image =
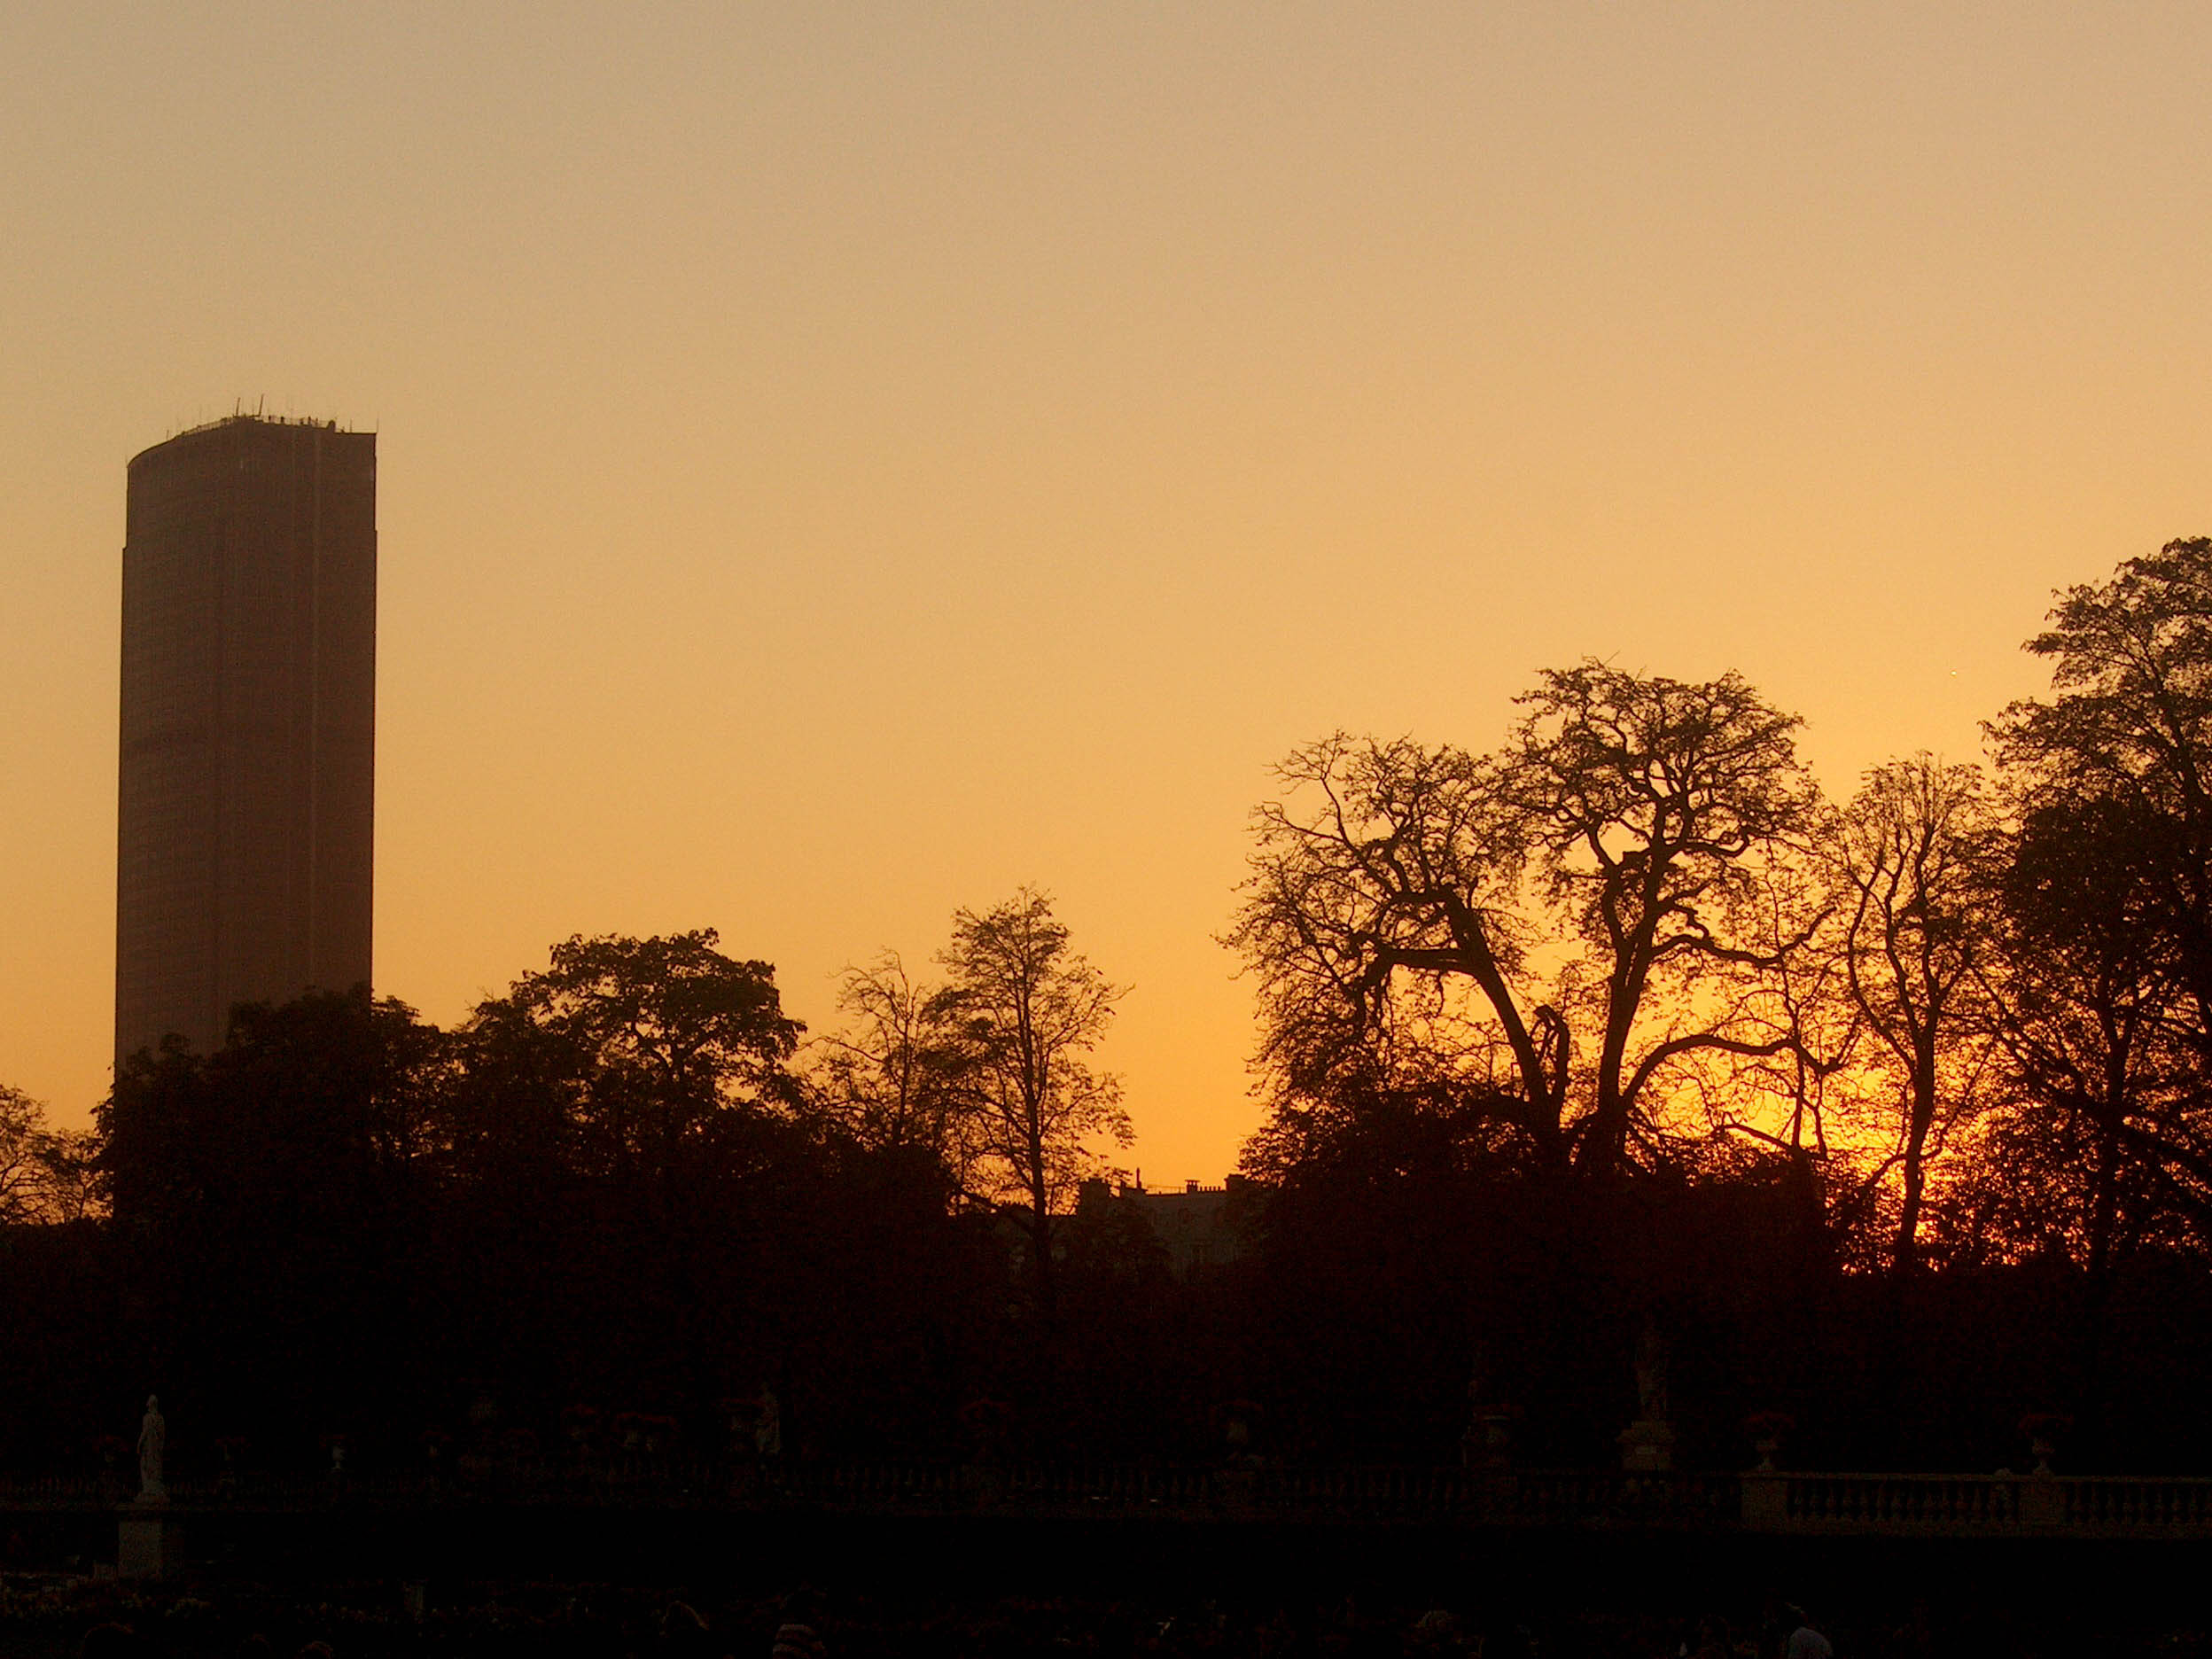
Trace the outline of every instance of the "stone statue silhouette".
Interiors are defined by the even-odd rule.
[[[163,1465],[166,1433],[166,1422],[159,1409],[158,1397],[149,1395],[136,1445],[140,1479],[139,1503],[166,1502],[167,1495]]]

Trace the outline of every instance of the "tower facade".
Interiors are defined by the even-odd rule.
[[[129,463],[122,609],[116,1027],[117,1063],[175,1032],[204,1054],[221,1044],[236,1002],[288,1000],[309,989],[346,990],[370,981],[371,963],[376,573],[375,435],[326,424],[238,417],[192,430],[144,452]]]

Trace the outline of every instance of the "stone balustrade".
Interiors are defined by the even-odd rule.
[[[2102,1476],[1924,1475],[1789,1472],[1747,1474],[1741,1477],[1741,1524],[1747,1530],[1808,1534],[1977,1537],[2072,1536],[2103,1538],[2212,1537],[2212,1479]]]
[[[1802,1472],[1702,1473],[1489,1469],[1393,1465],[1327,1466],[793,1460],[764,1463],[661,1460],[576,1469],[495,1468],[463,1480],[373,1474],[345,1476],[253,1474],[170,1483],[169,1514],[469,1507],[619,1507],[953,1516],[982,1514],[1049,1519],[1155,1519],[1528,1528],[1635,1529],[1812,1535],[2212,1538],[2212,1478]],[[0,1477],[0,1513],[113,1510],[129,1507],[119,1476]]]

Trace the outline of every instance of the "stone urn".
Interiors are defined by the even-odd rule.
[[[1494,1406],[1476,1407],[1461,1436],[1460,1446],[1461,1467],[1472,1470],[1493,1472],[1509,1468],[1512,1460],[1513,1412],[1508,1406]]]
[[[1750,1437],[1757,1460],[1754,1467],[1755,1473],[1772,1473],[1777,1471],[1785,1436],[1796,1426],[1788,1414],[1770,1410],[1754,1414],[1745,1421],[1745,1429]]]
[[[1675,1434],[1671,1425],[1663,1421],[1639,1419],[1615,1437],[1621,1450],[1623,1471],[1631,1474],[1663,1474],[1672,1470]]]
[[[2054,1472],[2052,1460],[2058,1455],[2060,1438],[2074,1426],[2072,1417],[2058,1413],[2031,1413],[2022,1418],[2019,1425],[2020,1432],[2028,1438],[2034,1460],[2030,1474],[2038,1476],[2051,1476]]]

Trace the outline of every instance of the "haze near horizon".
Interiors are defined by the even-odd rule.
[[[2019,649],[2059,588],[2212,525],[2207,15],[2200,9],[2017,7],[1176,9],[469,7],[354,12],[28,7],[0,24],[0,212],[13,256],[0,267],[0,519],[6,560],[0,1075],[81,1124],[105,1090],[113,993],[117,597],[127,458],[238,403],[378,428],[380,469],[378,987],[449,1022],[574,934],[717,928],[732,954],[773,961],[790,1011],[830,1024],[836,970],[889,946],[926,962],[955,910],[1043,885],[1086,954],[1132,991],[1100,1059],[1124,1074],[1148,1180],[1218,1179],[1250,1128],[1250,995],[1218,944],[1273,762],[1335,727],[1489,745],[1538,669],[1589,654],[1686,679],[1736,669],[1807,722],[1803,746],[1832,791],[1893,753],[1977,752],[1977,721],[2042,682]]]

